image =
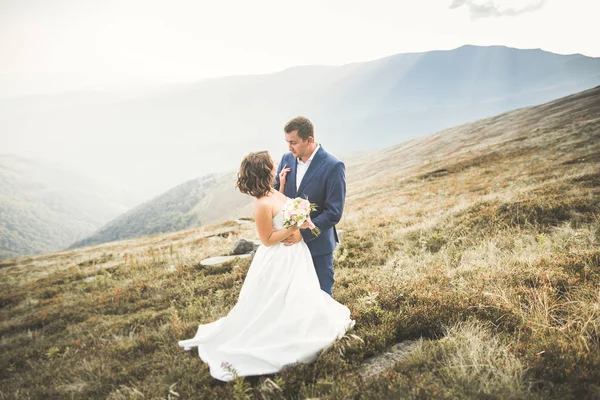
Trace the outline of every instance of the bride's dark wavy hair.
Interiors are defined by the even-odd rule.
[[[250,152],[242,161],[237,177],[237,181],[235,186],[242,193],[250,195],[256,198],[262,197],[268,194],[274,182],[272,171],[274,165],[271,157],[268,151]]]

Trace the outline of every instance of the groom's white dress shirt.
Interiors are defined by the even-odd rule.
[[[296,173],[296,183],[297,189],[298,191],[301,183],[301,182],[315,155],[319,149],[321,144],[317,144],[317,146],[307,161],[308,162],[302,162],[298,157],[298,163]]]

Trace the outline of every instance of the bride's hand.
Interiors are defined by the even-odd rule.
[[[283,186],[285,185],[287,175],[291,170],[291,168],[287,167],[287,163],[283,168],[279,174],[280,185]]]

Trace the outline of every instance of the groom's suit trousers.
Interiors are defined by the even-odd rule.
[[[319,281],[321,289],[327,293],[332,297],[332,288],[334,281],[333,254],[332,252],[327,254],[314,256],[312,257],[314,265]]]

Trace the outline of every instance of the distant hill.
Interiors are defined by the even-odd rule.
[[[458,159],[463,155],[469,156],[473,149],[514,139],[514,135],[534,128],[539,130],[540,122],[545,118],[552,118],[596,109],[600,100],[600,86],[593,89],[537,106],[515,110],[507,113],[443,130],[434,135],[411,140],[386,149],[355,153],[340,157],[345,161],[348,186],[348,201],[365,196],[378,180],[385,181],[399,172],[441,163],[447,158]],[[73,244],[71,248],[193,228],[224,221],[228,219],[251,215],[250,198],[234,190],[235,172],[214,174],[186,182],[118,217],[90,237]],[[447,169],[437,173],[447,174]]]
[[[72,244],[69,248],[75,248],[95,244],[140,237],[161,233],[177,231],[226,220],[247,213],[248,206],[251,202],[251,198],[234,189],[235,173],[225,173],[223,174],[212,174],[196,179],[190,180],[140,205],[111,221],[89,237]]]
[[[502,147],[509,146],[511,154],[528,151],[534,152],[550,146],[554,137],[559,136],[562,132],[553,132],[551,127],[555,125],[564,125],[571,121],[585,120],[594,122],[600,115],[600,86],[591,89],[542,104],[515,110],[465,124],[442,130],[435,134],[407,141],[383,150],[357,153],[345,158],[348,169],[348,200],[355,196],[364,196],[366,188],[372,190],[379,185],[384,188],[390,180],[403,178],[403,174],[414,174],[408,171],[428,171],[422,178],[442,176],[456,172],[443,166],[451,161],[458,164],[465,158],[473,159],[480,150],[484,153],[476,163],[490,162],[482,157],[503,159]],[[582,138],[581,151],[600,138],[600,131],[587,127],[579,133]],[[492,145],[501,147],[492,153]],[[574,153],[579,150],[568,148]],[[592,152],[591,148],[586,150]]]
[[[69,153],[68,158],[85,169],[99,169],[114,182],[130,183],[148,198],[192,177],[236,168],[242,156],[249,151],[262,149],[285,150],[281,127],[289,118],[299,114],[308,115],[316,123],[317,137],[328,150],[338,154],[386,147],[450,127],[518,108],[538,104],[600,85],[600,59],[577,54],[559,55],[536,49],[517,49],[500,46],[464,46],[453,50],[399,54],[376,60],[339,66],[304,66],[266,75],[234,76],[180,85],[169,85],[151,92],[111,93],[77,92],[55,95],[0,100],[0,120],[5,147],[17,152],[24,142],[29,147],[39,146],[61,155],[61,143],[66,142],[77,151]]]
[[[59,250],[67,246],[72,242],[88,235],[111,219],[127,210],[132,205],[127,201],[125,192],[115,187],[92,180],[57,165],[5,154],[0,156],[0,258],[16,257]]]
[[[343,139],[358,141],[363,149],[388,146],[450,127],[518,108],[542,103],[596,86],[600,83],[600,58],[592,58],[580,55],[559,55],[540,50],[523,50],[499,46],[482,47],[476,46],[464,46],[454,50],[397,55],[356,66],[358,72],[327,89],[327,95],[337,97],[331,106],[334,112],[328,111],[327,115],[338,115],[339,124],[328,118],[321,130],[336,132],[335,146],[343,147]],[[356,144],[349,150],[359,150]]]

